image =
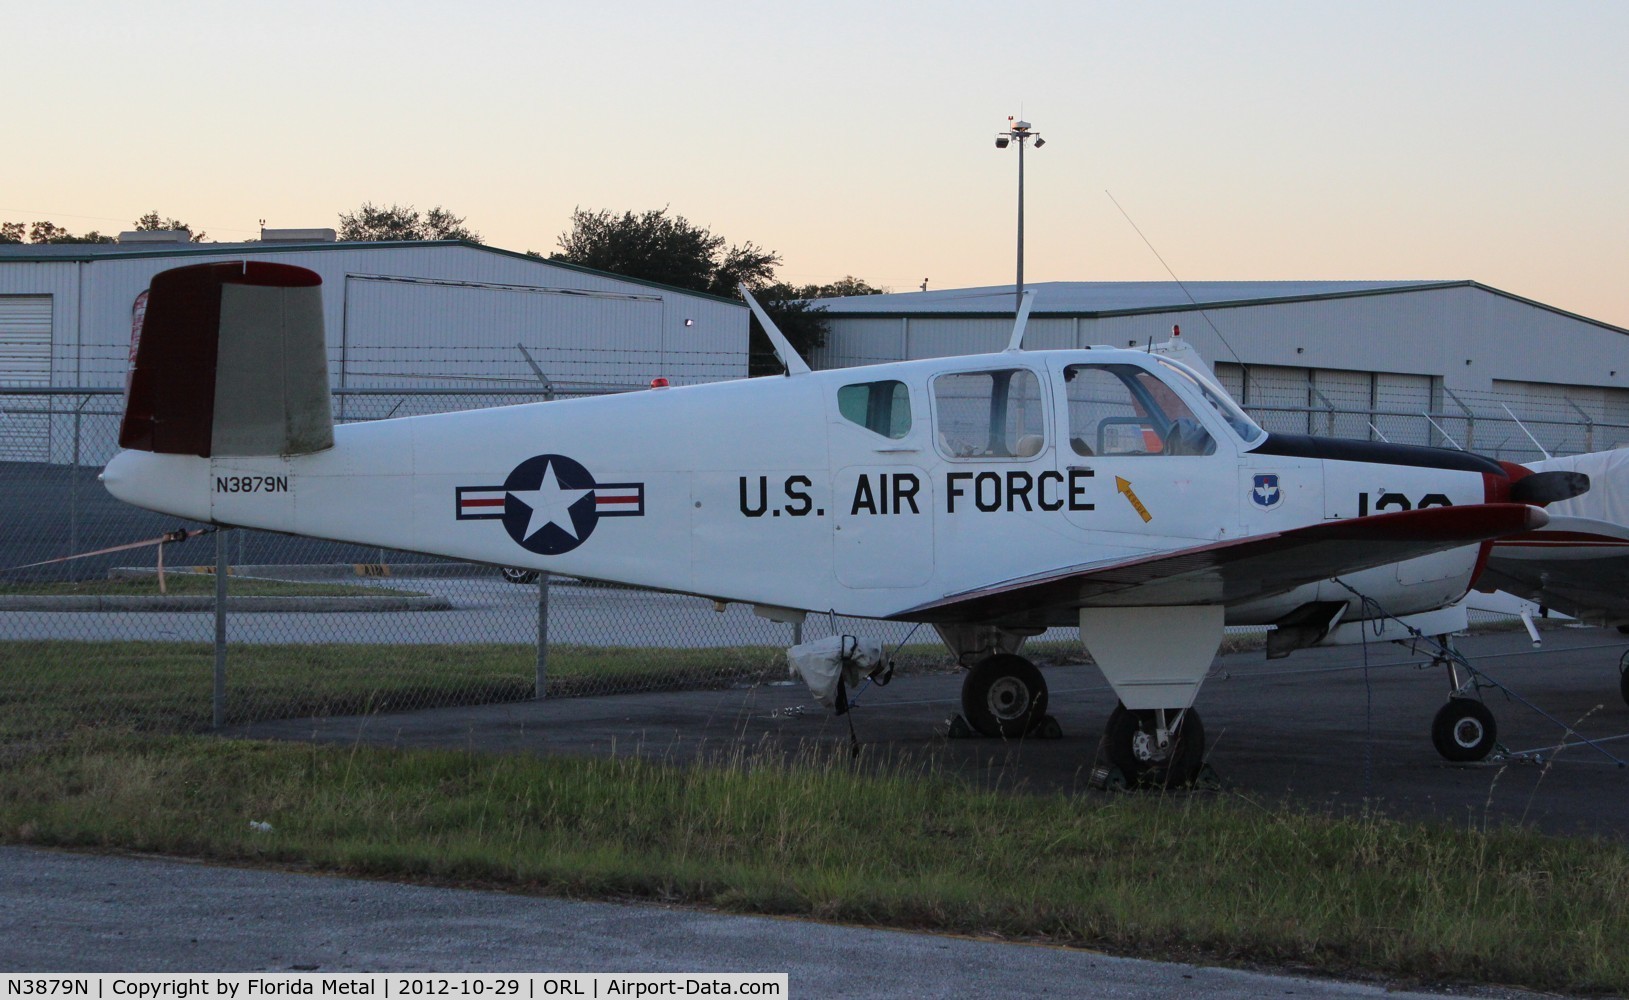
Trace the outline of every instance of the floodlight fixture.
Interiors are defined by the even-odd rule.
[[[1037,150],[1046,143],[1039,133],[1033,132],[1031,123],[1009,116],[1009,130],[996,134],[996,148],[1006,149],[1012,141],[1016,140],[1018,148],[1017,267],[1015,290],[1016,308],[1022,308],[1024,289],[1024,148],[1031,137]]]

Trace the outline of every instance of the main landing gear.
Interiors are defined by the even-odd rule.
[[[1012,738],[1026,735],[1039,728],[1046,718],[1047,688],[1043,675],[1031,661],[1013,653],[996,653],[981,660],[970,669],[964,680],[961,699],[964,717],[974,730],[986,736]]]
[[[1103,752],[1128,786],[1178,787],[1192,785],[1199,779],[1204,763],[1205,735],[1201,719],[1195,710],[1131,710],[1119,703],[1110,717],[1103,738]]]

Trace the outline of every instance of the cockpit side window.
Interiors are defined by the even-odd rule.
[[[1064,372],[1071,448],[1077,455],[1207,455],[1215,452],[1216,443],[1180,396],[1151,373],[1136,365],[1069,365]]]
[[[1028,458],[1041,452],[1046,444],[1045,423],[1039,378],[1027,367],[940,375],[933,383],[936,432],[940,450],[950,458]]]
[[[903,438],[911,431],[912,419],[909,393],[905,383],[895,380],[884,380],[872,382],[852,384],[841,387],[837,394],[839,412],[843,418],[885,437],[897,440]]]

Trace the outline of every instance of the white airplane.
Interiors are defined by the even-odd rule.
[[[1193,703],[1227,625],[1277,623],[1283,649],[1312,643],[1340,623],[1441,609],[1461,599],[1477,576],[1490,540],[1544,526],[1543,504],[1588,488],[1571,473],[1543,474],[1462,452],[1265,433],[1202,374],[1172,359],[1116,348],[1022,351],[1023,308],[1008,351],[812,372],[750,299],[788,370],[784,376],[332,426],[317,274],[287,265],[250,262],[182,267],[155,276],[138,342],[120,444],[102,479],[116,498],[180,517],[697,594],[789,618],[810,612],[931,624],[969,670],[961,698],[968,721],[989,735],[1023,736],[1044,719],[1048,689],[1039,670],[1016,653],[1025,637],[1055,625],[1073,625],[1120,700],[1104,735],[1108,758],[1132,780],[1187,782],[1199,769],[1205,736]],[[1492,745],[1461,698],[1446,709],[1462,755],[1485,754]]]
[[[1553,504],[1548,524],[1536,531],[1499,540],[1492,549],[1484,575],[1477,582],[1478,590],[1502,591],[1591,624],[1613,626],[1629,633],[1629,449],[1614,450],[1547,459],[1531,464],[1536,471],[1574,472],[1588,477],[1592,485],[1588,493]],[[1620,671],[1620,694],[1629,703],[1629,671]]]

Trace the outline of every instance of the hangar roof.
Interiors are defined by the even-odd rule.
[[[1397,280],[1389,281],[1240,281],[1154,282],[1044,282],[1025,285],[1036,291],[1031,317],[1099,317],[1309,301],[1468,287],[1498,295],[1620,332],[1628,331],[1468,280]],[[1014,310],[1014,285],[993,286],[820,299],[830,316],[848,318],[892,318],[902,316],[965,317],[1011,316]]]
[[[666,285],[655,282],[462,240],[434,241],[330,241],[305,243],[265,241],[232,243],[227,242],[177,243],[82,243],[26,244],[0,243],[0,263],[20,262],[57,263],[130,258],[210,256],[269,253],[354,251],[448,247],[460,247],[532,261],[539,264],[698,297],[742,306],[740,300],[723,298],[698,291]]]

